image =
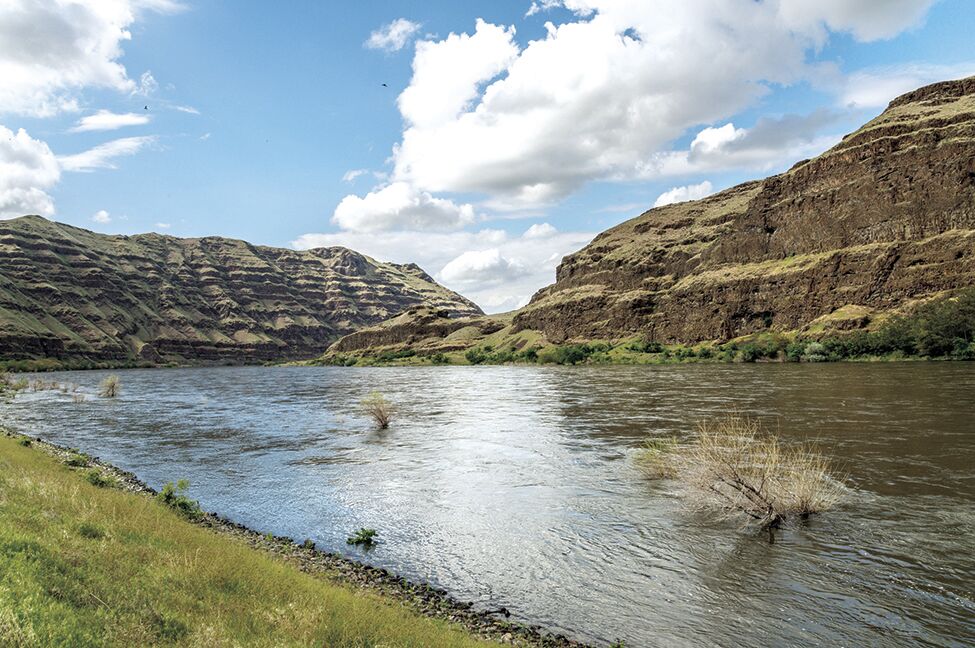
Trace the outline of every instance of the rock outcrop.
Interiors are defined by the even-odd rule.
[[[439,285],[418,266],[383,263],[342,247],[297,251],[251,245],[243,241],[221,238],[182,239],[164,235],[108,236],[30,216],[0,222],[0,360],[51,358],[62,360],[177,362],[246,362],[312,358],[338,338],[424,303],[452,317],[481,315],[477,305]]]
[[[733,187],[705,199],[652,209],[599,235],[591,244],[561,261],[554,284],[538,292],[527,306],[514,313],[509,333],[536,331],[549,342],[622,339],[633,335],[667,343],[725,340],[768,330],[786,332],[827,323],[843,330],[865,326],[878,317],[934,295],[975,285],[975,77],[930,85],[896,99],[882,114],[815,159],[802,161],[783,174]],[[355,346],[343,341],[346,351]]]

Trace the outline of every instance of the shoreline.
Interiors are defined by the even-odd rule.
[[[356,589],[368,590],[382,598],[399,602],[419,615],[456,624],[475,637],[521,646],[547,648],[594,648],[594,645],[571,639],[561,634],[552,633],[539,626],[507,620],[501,616],[508,614],[506,607],[499,607],[497,611],[476,611],[471,603],[458,600],[443,589],[421,582],[411,581],[384,568],[370,566],[337,553],[306,546],[289,537],[264,534],[212,512],[203,512],[199,519],[187,521],[213,532],[240,540],[250,547],[283,559],[298,570]],[[82,454],[88,463],[76,469],[98,468],[117,479],[115,488],[130,494],[153,498],[159,493],[136,476],[94,456]],[[29,440],[32,448],[45,453],[62,462],[70,456],[80,454],[77,450],[34,436],[0,426],[0,430],[8,437]]]

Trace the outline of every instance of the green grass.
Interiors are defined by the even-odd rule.
[[[81,472],[71,470],[37,449],[21,446],[14,438],[0,436],[0,646],[211,646],[493,646],[472,638],[457,627],[417,615],[393,601],[300,572],[282,560],[246,546],[242,541],[197,526],[155,499],[89,484]]]

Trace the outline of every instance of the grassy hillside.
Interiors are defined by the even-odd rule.
[[[108,487],[97,487],[50,456],[11,437],[0,436],[0,646],[298,646],[485,646],[494,644],[472,638],[457,626],[419,616],[397,603],[301,572],[284,561],[193,524],[156,500]]]
[[[340,246],[301,251],[252,245],[243,241],[214,237],[185,239],[155,234],[109,236],[31,216],[0,222],[0,361],[55,359],[79,368],[91,363],[240,362],[273,361],[314,357],[339,337],[392,316],[412,306],[426,303],[455,315],[480,315],[479,307],[439,285],[419,267],[380,262]]]

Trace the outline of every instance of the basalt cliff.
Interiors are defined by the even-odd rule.
[[[439,285],[418,266],[383,263],[341,247],[297,251],[252,245],[242,241],[213,237],[186,240],[164,235],[107,236],[33,216],[0,222],[0,360],[47,358],[70,362],[249,362],[311,358],[321,353],[337,339],[360,328],[375,324],[417,305],[426,304],[450,316],[480,315],[478,306]]]
[[[527,306],[509,315],[449,321],[422,307],[376,327],[357,332],[333,345],[332,354],[405,346],[431,353],[487,342],[518,347],[524,344],[623,339],[634,336],[670,344],[728,340],[764,331],[787,332],[817,329],[855,330],[929,298],[975,285],[975,77],[930,85],[899,97],[880,115],[818,157],[797,163],[787,173],[739,185],[704,199],[652,209],[599,235],[592,243],[561,261],[554,284],[539,291]]]

